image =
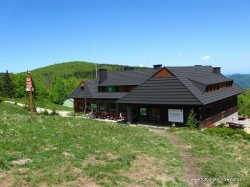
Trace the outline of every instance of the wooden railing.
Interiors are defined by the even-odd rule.
[[[236,106],[234,107],[233,107],[221,112],[220,113],[206,119],[200,123],[201,127],[205,127],[213,124],[227,117],[236,112],[237,112],[237,106]]]

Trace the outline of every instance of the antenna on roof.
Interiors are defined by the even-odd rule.
[[[93,52],[95,64],[95,68],[96,76],[97,79],[97,74],[98,70],[97,72],[97,66],[96,53],[95,44],[93,44]]]
[[[95,63],[96,76],[97,79],[97,63]]]

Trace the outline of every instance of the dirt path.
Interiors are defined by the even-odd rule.
[[[208,183],[202,182],[195,182],[190,179],[195,178],[200,178],[202,177],[200,173],[201,173],[200,169],[197,164],[198,164],[198,162],[194,157],[188,150],[190,149],[190,146],[187,144],[181,141],[177,136],[172,133],[168,132],[165,130],[159,130],[154,129],[150,130],[160,135],[165,137],[179,150],[179,154],[183,162],[184,166],[184,180],[189,187],[207,187],[212,186]]]
[[[53,110],[49,109],[42,108],[40,107],[36,107],[36,109],[37,113],[41,113],[45,111],[46,110],[49,114],[53,112]],[[66,111],[56,110],[56,111],[58,114],[59,115],[63,117],[67,117],[71,112],[70,111]],[[18,106],[23,107],[26,105],[21,103],[16,103],[12,101],[4,101],[5,103],[12,104],[16,104]]]

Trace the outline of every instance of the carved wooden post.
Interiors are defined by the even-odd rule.
[[[29,93],[30,105],[30,110],[32,116],[33,114],[33,93],[31,93],[35,90],[34,89],[32,85],[31,77],[30,72],[27,72],[26,85],[26,91],[30,92]]]

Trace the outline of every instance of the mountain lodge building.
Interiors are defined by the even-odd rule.
[[[244,91],[230,79],[221,74],[221,67],[203,66],[199,65],[183,67],[164,67],[155,64],[153,69],[135,70],[132,68],[124,68],[124,71],[109,72],[105,69],[99,69],[99,77],[95,80],[91,80],[83,82],[71,93],[69,97],[74,99],[74,112],[84,112],[85,109],[90,110],[114,112],[124,114],[127,118],[127,123],[155,123],[164,125],[179,124],[185,124],[191,109],[195,111],[197,119],[201,125],[206,125],[214,123],[237,112],[237,96]]]

